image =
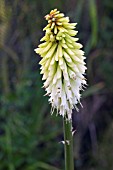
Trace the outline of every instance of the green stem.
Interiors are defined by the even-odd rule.
[[[64,130],[64,140],[65,144],[64,142],[65,146],[65,170],[74,170],[74,165],[73,150],[73,143],[72,128],[72,121],[69,121],[64,118],[63,120]]]

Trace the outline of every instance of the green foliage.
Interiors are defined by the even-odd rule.
[[[53,119],[50,115],[46,97],[43,97],[43,91],[41,88],[41,83],[40,78],[38,74],[34,72],[28,78],[23,80],[22,83],[17,85],[15,93],[11,93],[6,96],[2,96],[1,99],[2,108],[1,111],[1,117],[2,121],[1,128],[0,148],[1,152],[0,167],[2,169],[8,169],[12,170],[15,169],[30,170],[34,170],[39,167],[43,169],[52,169],[52,166],[42,162],[48,162],[53,163],[53,156],[50,157],[49,155],[54,155],[54,150],[56,157],[60,157],[61,152],[59,148],[60,146],[57,140],[55,140],[57,136],[61,134],[60,130],[55,122],[54,122],[56,118]],[[54,168],[53,166],[53,170],[58,170]],[[59,124],[60,126],[60,121]]]

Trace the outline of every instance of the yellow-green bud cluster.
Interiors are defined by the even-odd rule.
[[[64,17],[64,14],[59,12],[56,8],[49,13],[51,14],[46,15],[45,18],[48,22],[48,25],[42,30],[46,31],[44,37],[40,40],[42,41],[46,41],[42,43],[35,49],[35,52],[41,56],[42,60],[40,61],[41,67],[41,74],[43,74],[42,80],[45,80],[44,85],[45,89],[47,92],[46,94],[50,96],[49,101],[51,103],[53,110],[53,112],[56,107],[58,113],[64,117],[65,115],[69,121],[70,119],[71,121],[72,113],[72,109],[75,108],[77,109],[76,105],[79,101],[80,104],[80,92],[86,83],[85,79],[83,75],[84,74],[86,69],[84,59],[85,59],[84,54],[84,52],[79,49],[83,46],[79,43],[77,43],[78,38],[73,37],[78,33],[73,29],[75,29],[76,23],[69,23],[69,19],[68,17]]]

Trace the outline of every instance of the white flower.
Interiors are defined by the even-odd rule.
[[[86,79],[85,81],[84,75],[86,68],[84,60],[85,59],[84,54],[85,53],[81,50],[82,46],[81,44],[77,42],[78,38],[73,37],[78,33],[73,29],[75,29],[76,23],[69,23],[69,19],[68,17],[64,17],[64,14],[59,12],[56,8],[47,15],[45,17],[48,22],[48,25],[42,30],[46,31],[45,35],[41,40],[41,41],[45,41],[36,48],[35,51],[38,55],[39,53],[42,58],[41,62],[40,60],[41,68],[41,74],[43,74],[42,80],[45,80],[44,85],[44,87],[46,91],[46,95],[49,95],[49,102],[50,102],[52,106],[52,110],[57,109],[57,113],[65,117],[69,120],[71,120],[72,116],[72,109],[76,108],[78,111],[76,104],[80,103],[80,99],[81,95],[80,92],[86,84]]]

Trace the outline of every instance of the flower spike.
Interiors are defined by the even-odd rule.
[[[45,41],[39,45],[35,50],[35,52],[41,56],[42,60],[40,61],[41,67],[41,74],[44,74],[43,75],[42,79],[45,80],[44,85],[44,87],[47,93],[45,94],[49,95],[49,102],[50,102],[52,106],[52,110],[57,109],[57,113],[65,117],[70,121],[72,118],[72,109],[76,108],[77,111],[78,109],[76,105],[78,104],[76,103],[80,103],[80,99],[81,95],[80,92],[87,83],[86,82],[86,78],[85,80],[84,75],[86,68],[84,60],[85,59],[84,54],[85,53],[81,50],[82,46],[81,44],[77,42],[79,38],[75,38],[76,33],[79,32],[74,30],[76,26],[77,23],[70,23],[68,17],[64,17],[64,14],[59,12],[56,8],[49,13],[49,14],[45,16],[46,21],[47,19],[48,24],[43,30],[45,31],[45,35],[41,40],[41,41]]]

